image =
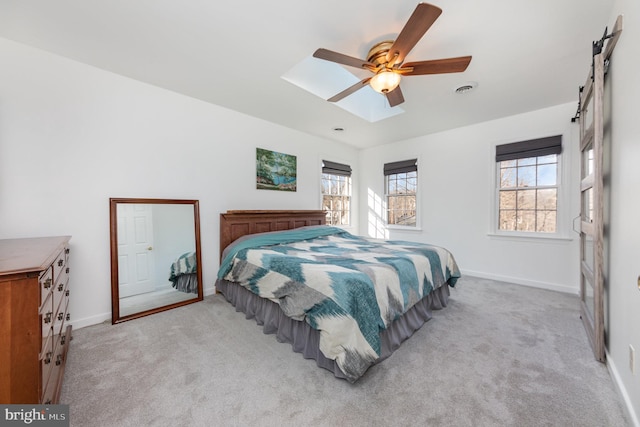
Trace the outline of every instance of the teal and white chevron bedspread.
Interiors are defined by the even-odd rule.
[[[297,320],[305,321],[313,328],[320,331],[320,349],[326,357],[335,361],[350,381],[356,381],[379,356],[381,343],[379,333],[426,295],[446,283],[453,287],[461,274],[452,254],[444,248],[407,241],[386,241],[355,236],[341,229],[326,225],[272,233],[258,234],[234,244],[227,250],[218,274],[219,278],[239,283],[254,293],[277,303],[286,315]]]
[[[174,286],[180,275],[186,274],[197,273],[197,265],[196,256],[195,252],[188,252],[181,255],[171,264],[170,269],[169,280],[174,283]]]

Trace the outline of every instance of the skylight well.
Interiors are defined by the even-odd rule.
[[[328,99],[343,90],[363,79],[351,73],[340,65],[309,56],[281,76],[285,80],[323,99]],[[363,119],[373,123],[405,112],[400,106],[390,107],[385,97],[374,91],[371,87],[367,86],[353,94],[335,103],[335,105]]]

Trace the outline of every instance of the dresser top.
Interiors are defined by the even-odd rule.
[[[0,276],[18,273],[22,273],[40,271],[49,266],[55,259],[59,252],[69,241],[72,236],[57,236],[51,237],[12,239],[0,239]]]

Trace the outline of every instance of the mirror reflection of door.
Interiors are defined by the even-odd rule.
[[[153,233],[153,215],[152,204],[119,204],[117,208],[118,226],[118,273],[120,297],[121,298],[154,291],[153,274],[155,262],[153,248],[154,244]]]
[[[118,221],[118,259],[120,311],[123,316],[195,298],[193,287],[186,289],[171,279],[178,273],[188,273],[184,260],[195,251],[194,207],[186,204],[136,203],[122,203],[117,205]],[[119,275],[124,273],[124,278]]]
[[[202,275],[200,264],[199,211],[198,200],[159,199],[112,199],[110,201],[112,281],[112,322],[117,323],[198,301],[203,300]]]

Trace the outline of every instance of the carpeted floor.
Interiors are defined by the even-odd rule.
[[[221,295],[209,296],[202,302],[117,325],[106,323],[76,330],[70,346],[61,401],[70,404],[71,426],[454,426],[630,426],[606,366],[594,360],[579,315],[577,296],[464,276],[452,290],[448,308],[440,311],[386,361],[373,367],[354,385],[340,380],[275,339],[225,301]]]
[[[120,316],[122,317],[130,314],[168,305],[190,299],[197,298],[197,294],[182,292],[169,287],[170,288],[157,291],[153,291],[128,297],[120,298],[119,303]]]

